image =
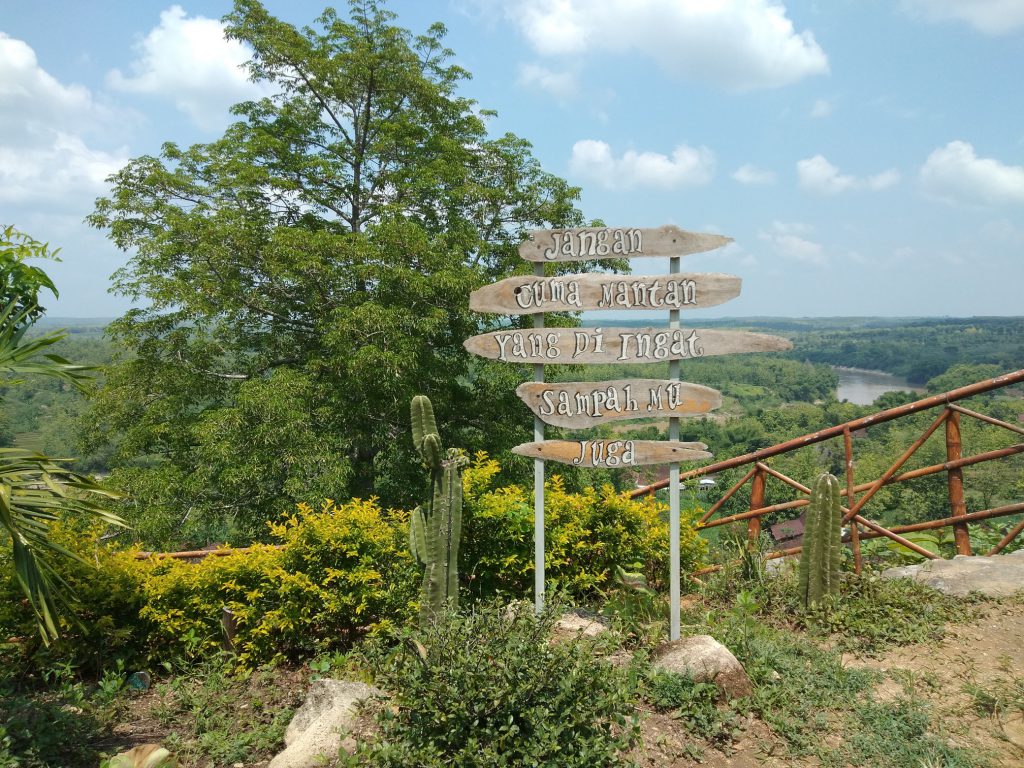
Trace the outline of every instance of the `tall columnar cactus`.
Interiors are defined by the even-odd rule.
[[[443,451],[430,400],[425,396],[420,395],[413,398],[411,405],[413,442],[431,476],[428,503],[414,510],[410,523],[410,550],[416,560],[425,566],[421,597],[421,620],[428,620],[447,607],[456,608],[458,597],[457,566],[463,504],[461,471],[467,462],[463,453],[455,448]]]
[[[819,476],[813,486],[810,504],[806,515],[802,553],[799,566],[799,583],[800,595],[805,605],[811,606],[821,601],[827,595],[839,593],[839,568],[841,549],[841,515],[839,482],[835,476],[826,473]]]

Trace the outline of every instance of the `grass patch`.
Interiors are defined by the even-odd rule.
[[[975,750],[951,746],[930,730],[932,725],[927,706],[918,699],[902,699],[892,702],[882,703],[866,702],[854,707],[848,737],[838,749],[818,753],[824,767],[841,768],[852,765],[885,768],[981,768],[989,764],[984,756]]]
[[[268,757],[282,748],[284,731],[293,713],[292,705],[297,691],[291,690],[287,680],[282,680],[278,670],[262,668],[245,677],[230,675],[221,664],[212,662],[200,666],[183,675],[156,686],[157,701],[149,713],[168,733],[163,745],[178,756],[181,767],[206,764],[227,765],[237,762],[250,762],[262,756]]]

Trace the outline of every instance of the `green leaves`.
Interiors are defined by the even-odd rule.
[[[55,638],[58,632],[56,618],[60,605],[67,605],[70,595],[59,589],[66,586],[53,569],[52,557],[80,558],[50,538],[49,524],[64,515],[87,515],[111,525],[123,525],[122,521],[99,503],[99,499],[117,497],[88,478],[68,470],[53,459],[32,452],[14,448],[0,448],[0,525],[11,536],[16,577],[37,618],[44,641]]]
[[[485,280],[525,268],[514,252],[525,229],[578,224],[577,190],[542,170],[524,141],[513,136],[490,138],[476,104],[456,93],[467,72],[452,64],[440,24],[417,36],[393,25],[393,16],[374,2],[353,3],[348,19],[328,10],[313,27],[298,28],[274,18],[256,0],[239,0],[225,20],[228,35],[253,49],[250,71],[273,95],[234,107],[238,120],[216,141],[185,148],[166,143],[158,157],[138,157],[113,176],[111,196],[98,200],[89,221],[132,255],[115,280],[115,289],[146,307],[122,316],[110,330],[128,352],[95,402],[89,432],[118,448],[119,476],[174,528],[170,518],[208,521],[209,536],[236,520],[252,531],[291,502],[308,499],[313,488],[335,497],[377,494],[391,505],[411,502],[417,486],[413,447],[395,437],[405,432],[405,403],[420,391],[445,404],[453,438],[470,450],[507,448],[507,433],[529,425],[505,418],[508,407],[520,410],[510,389],[495,400],[487,376],[477,376],[461,342],[480,330],[481,320],[468,311],[468,294]],[[245,393],[279,400],[271,383],[281,370],[304,382],[300,419],[273,427],[251,428],[237,414],[278,410],[238,405]],[[305,496],[295,479],[304,473],[281,472],[279,454],[288,441],[317,449],[297,452],[311,467]],[[238,444],[259,494],[240,494],[224,444]],[[195,475],[204,480],[173,489],[161,487]]]

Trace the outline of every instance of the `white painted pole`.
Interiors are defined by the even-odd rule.
[[[670,602],[670,640],[674,641],[680,638],[680,479],[679,462],[670,463]],[[669,421],[669,441],[679,441],[679,417],[672,417]],[[679,382],[680,374],[680,360],[672,360],[669,364],[669,378]],[[669,326],[674,329],[680,326],[678,309],[671,309],[669,315]],[[670,262],[670,274],[677,274],[680,270],[680,257],[671,257]]]
[[[535,503],[534,508],[535,605],[536,614],[543,612],[545,599],[545,527],[544,520],[545,492],[544,486],[545,478],[545,463],[543,459],[535,459],[534,474]],[[536,415],[534,421],[534,442],[544,441],[544,422]],[[545,374],[543,364],[535,364],[533,368],[535,382],[544,382]],[[533,314],[533,328],[538,329],[544,328],[544,313]],[[544,263],[534,263],[534,273],[536,277],[544,278]]]

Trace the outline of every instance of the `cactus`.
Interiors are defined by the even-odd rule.
[[[443,450],[430,401],[427,397],[418,394],[411,402],[413,442],[430,474],[430,486],[427,506],[415,509],[410,522],[410,550],[416,560],[425,565],[420,604],[420,621],[427,621],[447,607],[457,607],[458,591],[457,567],[462,511],[462,489],[461,468],[468,463],[463,453],[456,449]]]
[[[818,603],[827,595],[839,594],[839,565],[841,550],[841,516],[839,483],[835,476],[826,473],[818,477],[812,490],[810,505],[806,515],[802,554],[799,566],[799,589],[802,602],[809,607]]]

